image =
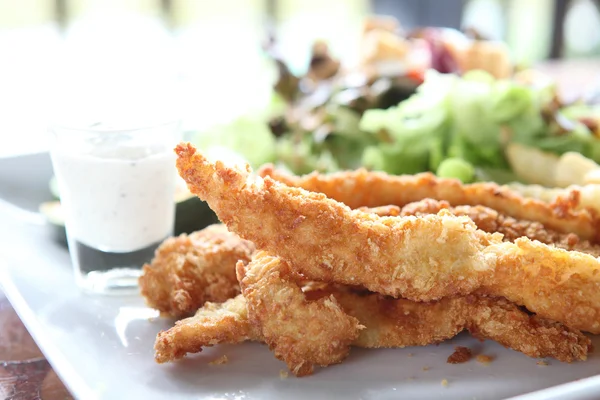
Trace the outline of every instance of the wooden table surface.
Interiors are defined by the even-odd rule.
[[[31,337],[1,290],[0,291],[0,399],[21,400],[62,400],[73,398],[52,369]]]
[[[0,289],[0,398],[15,400],[58,400],[73,399],[68,391],[54,372]],[[550,62],[540,66],[541,70],[556,79],[560,89],[568,98],[589,89],[593,84],[598,84],[600,77],[600,60],[566,61]]]

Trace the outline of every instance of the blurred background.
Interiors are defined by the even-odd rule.
[[[396,17],[404,30],[427,26],[461,29],[471,28],[487,38],[507,42],[514,64],[523,66],[537,65],[551,72],[556,59],[571,66],[556,73],[569,74],[583,86],[590,82],[590,60],[600,57],[600,1],[586,0],[238,0],[0,0],[0,156],[44,150],[46,126],[57,113],[84,113],[107,104],[117,107],[146,109],[167,108],[182,117],[185,130],[199,130],[245,115],[262,112],[271,100],[272,87],[277,75],[276,65],[264,50],[268,38],[276,38],[278,52],[294,74],[305,74],[311,58],[311,47],[317,38],[329,43],[329,52],[347,66],[357,64],[364,18],[369,15],[384,14]]]

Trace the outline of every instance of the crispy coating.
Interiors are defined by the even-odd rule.
[[[504,299],[469,296],[457,298],[446,298],[436,302],[422,303],[401,299],[394,299],[376,294],[363,294],[338,286],[328,286],[307,293],[307,299],[313,301],[333,295],[347,313],[356,317],[365,328],[353,342],[353,346],[369,348],[423,346],[449,339],[467,328],[477,338],[495,340],[504,346],[537,358],[551,357],[566,362],[585,360],[591,345],[590,339],[578,331],[568,328],[561,324],[530,315]],[[189,353],[201,352],[202,347],[225,343],[239,343],[246,340],[265,341],[258,329],[248,319],[245,297],[240,295],[222,304],[207,303],[194,317],[181,321],[174,327],[158,335],[155,346],[157,362],[175,361]],[[310,321],[290,319],[286,321],[288,330],[309,323],[314,324],[313,318],[322,319],[325,324],[327,315],[314,314]]]
[[[157,336],[155,344],[155,359],[159,364],[181,358],[188,353],[196,353],[201,351],[203,347],[210,346],[220,343],[239,343],[249,340],[263,340],[259,331],[249,322],[248,318],[245,298],[241,294],[222,303],[216,303],[208,302],[191,317],[176,322],[174,327],[166,331],[161,331]]]
[[[191,191],[207,202],[229,229],[242,237],[255,243],[257,247],[275,254],[292,263],[297,272],[312,280],[364,286],[372,291],[397,297],[401,296],[421,301],[434,300],[446,296],[469,293],[480,287],[484,276],[493,276],[494,255],[487,261],[483,250],[491,243],[501,243],[501,235],[490,235],[478,230],[468,217],[455,217],[445,210],[439,215],[426,215],[422,217],[380,217],[374,214],[350,209],[345,205],[330,199],[320,193],[309,192],[300,188],[291,188],[269,178],[257,178],[246,171],[226,167],[221,163],[211,164],[189,144],[178,146],[178,169]]]
[[[240,293],[239,285],[235,275],[235,265],[238,260],[248,263],[255,249],[253,244],[228,231],[224,224],[215,224],[189,235],[183,234],[178,237],[166,239],[159,247],[151,264],[144,265],[143,274],[139,280],[141,292],[149,306],[159,310],[163,316],[182,317],[190,316],[207,301],[222,302]],[[363,211],[383,215],[399,215],[400,209],[395,206],[372,208],[364,207]]]
[[[455,179],[439,178],[429,172],[415,175],[394,176],[381,172],[369,172],[364,169],[328,174],[313,173],[299,177],[286,174],[276,170],[271,164],[260,169],[259,174],[264,177],[269,176],[289,186],[300,187],[310,191],[324,193],[328,197],[344,203],[352,208],[397,205],[401,207],[409,203],[428,198],[448,201],[452,206],[465,205],[480,205],[494,209],[503,214],[519,220],[527,220],[538,221],[546,227],[562,233],[573,233],[583,239],[598,242],[600,238],[599,222],[593,209],[578,209],[579,199],[575,192],[566,198],[558,198],[550,204],[536,199],[526,198],[505,186],[500,186],[493,183],[477,183],[465,185]]]
[[[259,251],[245,270],[243,263],[239,262],[237,268],[243,295],[246,299],[250,323],[259,327],[263,338],[277,358],[285,362],[292,373],[298,376],[304,376],[312,373],[315,365],[325,366],[341,362],[349,353],[350,345],[357,337],[362,327],[357,319],[345,313],[333,296],[326,296],[314,301],[307,301],[301,287],[291,279],[294,275],[288,264],[265,252]]]
[[[447,363],[452,364],[461,364],[469,361],[472,357],[472,353],[471,349],[463,346],[457,346],[452,354],[447,358]]]
[[[503,234],[503,241],[514,241],[521,237],[525,237],[568,250],[574,250],[590,254],[596,257],[600,256],[600,246],[592,244],[586,240],[582,240],[576,235],[572,233],[562,233],[546,228],[541,223],[534,221],[517,220],[511,217],[506,216],[492,209],[482,206],[461,206],[451,207],[447,201],[439,201],[431,199],[422,199],[424,200],[408,204],[402,208],[400,213],[395,213],[393,207],[388,215],[417,216],[428,214],[437,214],[440,210],[445,209],[458,216],[467,216],[472,219],[479,229],[489,233],[497,232]],[[385,216],[386,207],[379,207],[378,215]]]
[[[496,253],[498,260],[493,279],[487,282],[478,292],[490,295],[501,295],[539,315],[552,320],[559,321],[570,327],[596,334],[600,333],[600,275],[599,260],[591,256],[576,252],[553,248],[521,237],[513,243],[506,242],[488,249],[489,253]]]
[[[183,317],[191,315],[207,301],[222,302],[240,293],[239,285],[235,274],[235,266],[237,261],[249,262],[255,250],[253,243],[240,239],[235,233],[230,233],[224,225],[216,224],[189,235],[183,234],[178,237],[168,238],[159,246],[151,263],[143,266],[143,275],[138,279],[141,292],[149,306],[159,310],[164,315]]]
[[[600,334],[600,260],[586,254],[559,249],[524,238],[512,242],[502,242],[502,235],[486,233],[477,229],[471,218],[454,216],[445,209],[436,214],[419,217],[383,217],[355,210],[324,195],[299,188],[291,188],[268,177],[261,179],[251,175],[249,167],[244,171],[209,162],[189,144],[181,144],[175,149],[178,155],[177,166],[191,191],[207,202],[228,228],[265,250],[277,255],[290,262],[296,272],[312,280],[363,286],[374,292],[419,301],[428,301],[476,292],[492,296],[504,297],[546,318],[562,322],[570,327]]]
[[[534,315],[529,315],[503,298],[492,298],[473,296],[446,298],[436,302],[422,303],[401,299],[395,299],[375,294],[358,297],[355,293],[341,292],[334,295],[346,312],[354,316],[366,327],[355,342],[356,346],[369,348],[419,346],[440,342],[456,335],[466,329],[474,336],[481,339],[491,339],[506,347],[519,351],[531,357],[551,357],[568,362],[586,359],[591,340],[578,331],[570,329],[559,323],[547,320]]]
[[[457,206],[453,207],[445,200],[425,199],[410,203],[401,208],[393,205],[370,208],[360,206],[359,210],[373,213],[380,216],[419,216],[427,214],[436,214],[443,209],[449,210],[453,215],[462,216],[468,216],[476,225],[480,229],[489,233],[497,232],[503,234],[503,241],[513,241],[521,237],[525,237],[568,250],[573,250],[590,254],[596,257],[600,256],[600,245],[591,243],[586,240],[582,240],[576,235],[572,233],[561,233],[547,228],[537,221],[518,220],[504,215],[490,208],[482,206]]]
[[[368,207],[359,207],[358,209],[361,211],[368,212],[381,216],[399,216],[401,212],[401,208],[397,206],[392,205],[388,205],[386,206],[382,206],[370,208]]]

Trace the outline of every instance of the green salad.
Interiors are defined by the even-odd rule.
[[[279,113],[267,121],[243,118],[226,127],[220,127],[211,132],[198,135],[196,145],[206,150],[218,148],[221,153],[231,151],[256,166],[272,161],[299,175],[315,170],[325,172],[362,167],[394,174],[409,174],[431,171],[443,177],[454,177],[466,182],[478,180],[493,180],[501,183],[527,180],[515,173],[514,162],[507,154],[507,147],[517,145],[553,156],[575,151],[595,162],[600,162],[600,107],[579,103],[566,105],[557,100],[556,89],[552,83],[539,84],[525,83],[514,80],[497,80],[483,71],[472,71],[462,75],[444,74],[431,70],[426,72],[422,83],[397,103],[389,105],[389,89],[397,86],[391,80],[354,84],[347,79],[319,82],[305,92],[297,92],[284,100],[276,92],[275,99]],[[388,96],[386,105],[381,100],[384,94]]]

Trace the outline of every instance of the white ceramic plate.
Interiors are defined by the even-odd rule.
[[[153,344],[156,333],[171,326],[172,321],[154,318],[157,313],[145,307],[140,297],[97,297],[81,294],[75,286],[66,249],[52,240],[40,216],[0,201],[0,281],[6,294],[54,368],[74,395],[80,399],[307,399],[341,398],[346,399],[498,399],[519,395],[569,382],[573,383],[522,397],[529,399],[600,399],[600,377],[587,378],[600,373],[600,354],[593,354],[587,362],[564,364],[549,359],[549,366],[537,366],[537,361],[488,341],[481,343],[465,334],[439,345],[420,348],[370,350],[355,349],[343,364],[319,370],[311,377],[280,379],[280,372],[286,366],[274,358],[266,346],[252,343],[235,346],[218,346],[174,364],[158,365],[153,362]],[[456,345],[468,346],[476,352],[494,356],[495,360],[488,366],[474,361],[459,365],[446,364],[446,360]],[[6,195],[2,190],[25,190],[7,184],[1,172],[7,170],[0,159],[0,198],[20,199],[20,194]],[[209,365],[208,362],[226,354],[230,362],[223,365]],[[46,179],[33,174],[39,182]],[[600,341],[595,339],[596,347],[600,348]],[[449,386],[441,385],[445,378]]]

